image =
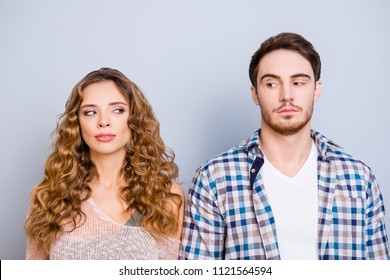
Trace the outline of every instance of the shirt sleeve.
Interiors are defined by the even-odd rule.
[[[216,185],[207,172],[199,170],[194,178],[190,187],[187,202],[184,223],[182,241],[179,257],[182,259],[224,259],[225,251],[224,245],[225,241],[225,230],[224,219],[220,212],[221,210],[218,205]]]
[[[366,233],[366,239],[367,259],[390,259],[390,253],[388,235],[387,237],[385,222],[385,209],[383,199],[378,185],[374,175],[371,174],[370,182],[372,182],[369,186],[367,194],[367,199],[366,218],[367,222]]]

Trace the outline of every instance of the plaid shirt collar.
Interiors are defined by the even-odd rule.
[[[338,145],[318,132],[311,129],[311,137],[316,145],[319,152],[319,156],[324,160],[329,161],[329,158],[334,152],[329,149],[331,147],[335,147],[341,149],[342,147]],[[248,151],[255,149],[255,154],[263,158],[262,152],[259,147],[259,134],[261,133],[261,129],[258,129],[246,140],[240,143],[240,145],[236,148]]]

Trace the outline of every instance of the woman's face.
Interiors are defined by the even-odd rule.
[[[83,139],[89,147],[91,159],[105,155],[113,155],[124,156],[126,152],[125,147],[130,139],[130,130],[128,126],[129,110],[129,105],[126,99],[121,93],[114,82],[110,80],[106,80],[88,85],[83,91],[83,100],[79,112],[79,120]]]

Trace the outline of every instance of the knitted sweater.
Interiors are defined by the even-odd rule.
[[[164,238],[158,241],[141,227],[136,227],[120,224],[114,221],[98,208],[91,198],[82,204],[82,211],[86,214],[86,219],[84,224],[70,232],[71,226],[65,225],[64,230],[53,245],[48,256],[42,251],[38,250],[36,246],[27,239],[27,246],[26,259],[62,259],[66,260],[77,259],[83,259],[118,260],[123,259],[127,260],[162,259],[177,259],[179,250],[180,241],[172,238]]]

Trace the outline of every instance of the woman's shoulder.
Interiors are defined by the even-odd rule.
[[[176,197],[171,200],[172,212],[175,213],[178,225],[177,231],[170,236],[172,238],[176,240],[180,240],[181,238],[182,227],[184,216],[184,200],[185,202],[184,192],[181,186],[176,182],[172,181],[171,187],[170,190],[171,193],[177,195]],[[177,196],[181,197],[180,198],[179,200]]]
[[[184,192],[182,187],[181,186],[181,185],[174,181],[173,180],[171,186],[170,191],[171,193],[176,194],[183,198],[184,198]]]

